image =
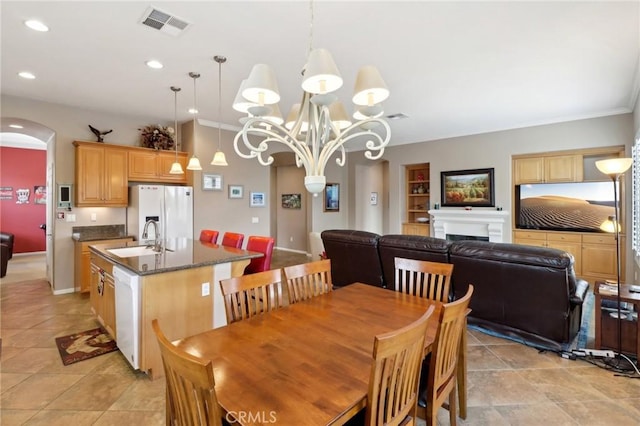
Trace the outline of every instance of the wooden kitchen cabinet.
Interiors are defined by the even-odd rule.
[[[92,142],[75,141],[75,205],[79,207],[126,207],[128,203],[127,157],[127,149],[123,147]]]
[[[128,181],[163,183],[187,183],[188,180],[186,167],[188,162],[188,153],[182,152],[177,153],[177,157],[178,161],[182,166],[185,173],[173,175],[169,173],[171,166],[175,161],[176,155],[175,151],[159,151],[151,149],[134,147],[129,149],[128,166]]]
[[[559,155],[532,157],[515,158],[513,161],[513,167],[514,185],[526,183],[579,182],[583,180],[583,156],[579,154],[572,154],[570,155]]]
[[[125,238],[102,240],[84,241],[74,241],[74,286],[76,290],[84,293],[90,291],[91,269],[91,262],[89,246],[91,245],[107,243],[116,243],[132,241],[133,237],[125,237]]]
[[[98,256],[91,254],[90,257],[91,261],[90,268],[90,301],[91,307],[99,322],[116,342],[117,340],[115,320],[115,282],[112,274],[113,264]]]

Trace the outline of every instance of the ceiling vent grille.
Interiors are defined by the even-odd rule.
[[[148,8],[139,23],[154,29],[173,36],[179,36],[186,28],[190,26],[190,23],[185,20],[172,15],[163,11],[153,8]]]

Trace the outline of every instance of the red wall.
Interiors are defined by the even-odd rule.
[[[12,232],[15,236],[14,253],[37,252],[46,250],[45,232],[38,227],[46,222],[46,204],[36,204],[34,186],[46,186],[46,151],[38,150],[0,147],[0,198],[10,194],[12,199],[0,199],[0,232]],[[25,188],[30,190],[28,203],[18,205],[16,190]],[[11,187],[10,193],[7,187]]]

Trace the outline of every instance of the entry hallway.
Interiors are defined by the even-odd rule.
[[[0,422],[3,426],[18,425],[164,425],[164,380],[150,381],[144,374],[134,372],[118,351],[64,367],[54,343],[55,337],[98,327],[90,309],[88,295],[74,294],[53,296],[44,277],[43,256],[14,256],[9,265],[7,276],[0,281],[0,335],[2,344],[0,359]],[[540,353],[535,349],[470,330],[468,336],[468,421],[459,420],[459,425],[640,425],[640,381],[619,377],[584,362],[565,360],[552,353]],[[275,250],[272,266],[277,267],[309,261],[306,256]],[[448,425],[448,413],[441,408],[438,416],[439,424]]]

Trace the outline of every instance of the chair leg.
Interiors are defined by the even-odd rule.
[[[456,386],[454,382],[454,387],[449,395],[449,413],[450,425],[452,426],[456,426],[457,424],[457,413],[456,390]]]
[[[459,349],[457,371],[457,378],[458,396],[460,412],[460,418],[465,419],[467,418],[467,347],[467,317],[465,314]]]

